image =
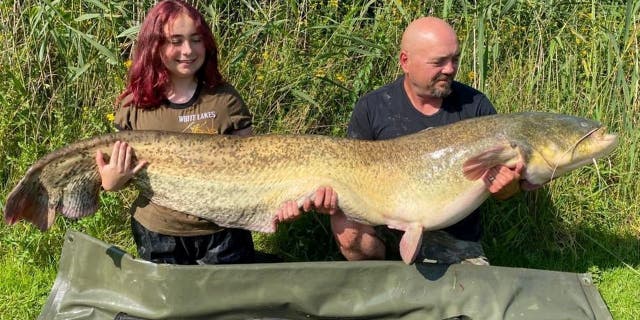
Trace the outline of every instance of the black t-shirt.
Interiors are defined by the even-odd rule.
[[[461,83],[453,81],[451,94],[444,99],[440,110],[435,114],[428,116],[421,113],[410,102],[403,85],[404,77],[400,77],[392,83],[369,93],[359,99],[352,114],[348,129],[348,136],[355,139],[372,140],[385,140],[414,133],[429,128],[453,123],[465,119],[481,116],[496,114],[496,110],[486,96],[479,91]],[[444,229],[457,238],[470,241],[479,241],[482,231],[480,222],[481,208],[478,208],[468,216],[459,222]]]

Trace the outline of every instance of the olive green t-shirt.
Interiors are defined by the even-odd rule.
[[[184,132],[214,134],[230,134],[234,131],[250,127],[252,123],[252,116],[239,94],[232,85],[226,83],[211,89],[199,86],[190,101],[182,104],[167,102],[155,108],[138,108],[134,106],[120,107],[115,114],[114,125],[119,130],[160,130],[176,132]],[[163,234],[179,236],[190,236],[210,234],[222,228],[207,220],[154,204],[140,194],[134,203],[131,209],[134,218],[149,230]]]

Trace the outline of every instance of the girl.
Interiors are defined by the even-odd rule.
[[[251,135],[252,116],[239,94],[231,85],[225,82],[218,68],[217,48],[211,31],[199,10],[180,0],[168,0],[160,2],[149,11],[141,26],[126,88],[117,101],[118,107],[114,122],[117,130],[157,130],[219,134]],[[254,248],[250,232],[245,230],[231,229],[215,232],[220,228],[210,221],[156,205],[140,195],[132,206],[132,229],[139,256],[143,259],[158,263],[185,264],[208,264],[245,263],[254,261]],[[131,177],[146,165],[144,160],[132,165],[133,149],[125,142],[116,142],[108,164],[100,153],[95,154],[104,190],[113,191],[121,189]]]

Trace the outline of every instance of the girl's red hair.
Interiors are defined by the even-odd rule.
[[[214,88],[225,81],[218,69],[218,50],[211,30],[201,13],[194,7],[181,0],[166,0],[160,2],[149,10],[140,28],[138,36],[132,64],[129,70],[127,86],[124,91],[117,99],[118,104],[126,97],[130,97],[125,101],[123,106],[133,105],[139,108],[146,108],[158,106],[166,99],[166,95],[170,80],[169,72],[162,61],[161,54],[163,46],[168,43],[164,30],[166,25],[173,22],[178,16],[185,14],[193,20],[197,31],[200,35],[205,47],[206,56],[203,65],[198,71],[196,75],[199,81],[204,83],[205,87]]]

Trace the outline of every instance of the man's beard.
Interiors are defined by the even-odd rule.
[[[443,98],[447,96],[452,93],[451,86],[453,79],[452,77],[442,76],[441,76],[437,78],[437,79],[433,81],[427,91],[430,96],[437,98]],[[441,80],[447,80],[447,81],[446,85],[442,86],[437,86],[439,85]]]

